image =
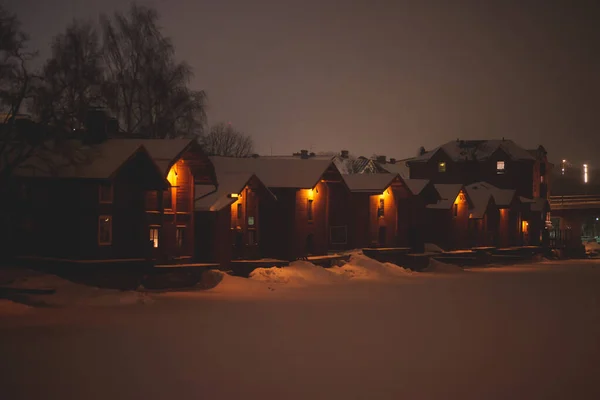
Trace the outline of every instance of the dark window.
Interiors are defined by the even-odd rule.
[[[453,213],[454,217],[457,217],[458,215],[458,204],[455,203],[453,206]]]
[[[185,241],[185,227],[183,226],[178,226],[176,229],[176,240],[177,248],[179,248],[180,249],[184,247]]]
[[[546,173],[546,163],[542,162],[541,164],[540,162],[540,173],[541,175],[545,175]]]
[[[172,188],[168,188],[170,189],[166,189],[163,193],[163,205],[164,209],[172,209]]]
[[[100,203],[112,203],[113,201],[113,187],[111,183],[109,182],[104,182],[100,184],[99,189],[99,199]]]
[[[381,226],[380,228],[379,226],[378,237],[378,244],[381,245],[385,245],[386,243],[386,236],[387,238],[386,228],[385,226]]]
[[[112,216],[100,216],[98,222],[99,220],[98,229],[98,243],[101,245],[111,245],[112,241]]]
[[[157,248],[159,247],[159,234],[160,228],[158,227],[150,227],[149,232],[149,238],[152,245],[152,247]]]
[[[257,244],[256,237],[256,230],[254,229],[249,229],[248,232],[248,245],[253,246]]]
[[[383,217],[384,215],[384,204],[385,206],[384,199],[382,198],[379,199],[379,204],[377,212],[378,217]]]
[[[238,203],[237,206],[237,219],[239,220],[243,219],[242,203]]]
[[[308,199],[307,212],[308,220],[311,221],[313,220],[313,201],[312,199]]]
[[[439,162],[438,165],[438,171],[444,173],[442,172],[446,172],[446,163],[444,162]]]

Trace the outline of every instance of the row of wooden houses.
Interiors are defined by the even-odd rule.
[[[500,188],[486,181],[463,183],[438,183],[436,179],[414,178],[398,172],[387,172],[384,165],[379,165],[377,173],[342,174],[334,157],[312,157],[305,151],[286,157],[264,157],[234,158],[205,156],[196,140],[176,139],[171,140],[115,139],[110,138],[90,145],[74,140],[68,153],[42,149],[16,169],[12,188],[3,195],[12,196],[12,206],[1,213],[4,240],[13,255],[65,260],[150,261],[157,263],[184,263],[215,262],[225,267],[231,260],[271,258],[285,260],[343,250],[368,247],[409,248],[414,252],[423,252],[425,243],[433,243],[447,250],[486,246],[505,247],[538,243],[547,211],[544,201],[520,193],[518,188]],[[508,151],[505,166],[510,162]]]

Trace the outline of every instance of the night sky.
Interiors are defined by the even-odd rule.
[[[430,148],[451,139],[510,138],[531,149],[543,144],[554,162],[566,157],[574,162],[590,161],[600,165],[600,30],[595,26],[600,20],[600,7],[593,1],[512,1],[485,2],[478,0],[403,1],[173,0],[137,2],[157,7],[165,33],[174,40],[178,58],[188,61],[196,73],[191,87],[206,90],[209,97],[209,122],[228,121],[255,138],[258,153],[286,154],[305,148],[318,152],[348,149],[353,153],[369,156],[375,153],[400,158],[415,156],[420,145]],[[51,37],[60,32],[72,18],[97,18],[99,14],[127,8],[128,3],[121,0],[2,0],[5,5],[19,16],[31,38],[31,47],[39,50],[42,59],[48,56]]]

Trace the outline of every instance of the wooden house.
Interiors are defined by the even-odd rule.
[[[401,209],[401,213],[405,213],[404,218],[409,221],[408,238],[408,246],[415,252],[423,252],[426,234],[431,227],[428,220],[427,205],[431,204],[435,204],[441,199],[438,192],[430,181],[421,179],[402,179],[412,195],[406,199],[406,206]]]
[[[475,183],[465,187],[467,195],[471,201],[471,207],[469,210],[469,245],[472,247],[482,247],[497,246],[500,239],[500,210],[496,203],[495,199],[490,186],[479,183]]]
[[[463,185],[459,184],[435,184],[434,187],[437,192],[439,200],[432,204],[426,205],[426,224],[428,228],[424,234],[425,238],[425,242],[434,244],[446,250],[455,249],[462,249],[471,247],[469,233],[470,221],[470,209],[474,206],[469,196]]]
[[[13,193],[19,198],[12,220],[15,255],[71,260],[104,261],[142,261],[151,258],[151,249],[148,242],[148,229],[145,210],[145,196],[148,191],[165,191],[170,185],[143,145],[133,142],[109,141],[87,146],[75,140],[60,148],[63,152],[51,147],[40,149],[15,170],[15,180],[20,189]]]
[[[528,226],[527,222],[523,223],[522,217],[523,205],[517,195],[515,190],[507,189],[500,189],[486,182],[479,182],[467,186],[467,191],[468,189],[474,198],[474,191],[478,191],[483,194],[487,192],[493,199],[495,204],[499,211],[498,222],[496,227],[497,231],[494,235],[495,239],[493,245],[499,247],[504,247],[517,246],[522,244],[522,225]]]
[[[367,173],[342,175],[350,191],[350,195],[349,242],[349,248],[378,247],[407,247],[409,243],[409,232],[412,221],[408,201],[411,193],[399,175],[387,173]]]
[[[446,143],[430,151],[426,151],[419,156],[406,161],[410,171],[410,178],[417,179],[428,179],[435,183],[442,183],[449,184],[460,183],[466,185],[477,182],[487,182],[499,188],[516,190],[518,195],[530,198],[534,198],[534,169],[537,159],[527,151],[511,140],[506,139],[496,140],[457,140]]]
[[[196,194],[198,198],[195,202],[195,233],[196,259],[200,261],[219,263],[222,268],[227,268],[230,260],[239,259],[249,260],[263,258],[260,250],[261,204],[265,203],[264,208],[274,205],[275,197],[253,173],[230,173],[217,171],[218,185],[217,190],[207,190],[206,186],[197,188]],[[206,195],[202,195],[202,190],[206,191]]]
[[[211,160],[217,170],[226,173],[237,173],[242,172],[255,174],[276,197],[277,201],[273,203],[262,202],[259,207],[261,222],[259,229],[260,251],[263,256],[291,260],[308,255],[316,255],[325,254],[330,250],[347,248],[348,242],[348,190],[342,177],[331,158],[326,159],[309,157],[306,151],[299,157],[264,157],[236,158],[212,157]]]

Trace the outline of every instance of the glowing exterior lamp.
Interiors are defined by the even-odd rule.
[[[177,175],[178,177],[177,171],[175,167],[172,167],[169,171],[168,176],[167,174],[167,179],[171,185],[172,186],[176,186],[177,182]]]
[[[566,160],[567,159],[563,159],[562,162],[561,170],[561,174],[563,175],[565,174]]]
[[[314,198],[314,189],[308,189],[308,191],[307,196],[309,200],[313,200]]]
[[[583,177],[584,183],[588,183],[588,166],[587,164],[583,164]]]
[[[236,199],[240,197],[240,195],[236,193],[232,193],[228,195],[229,198],[233,198]]]

